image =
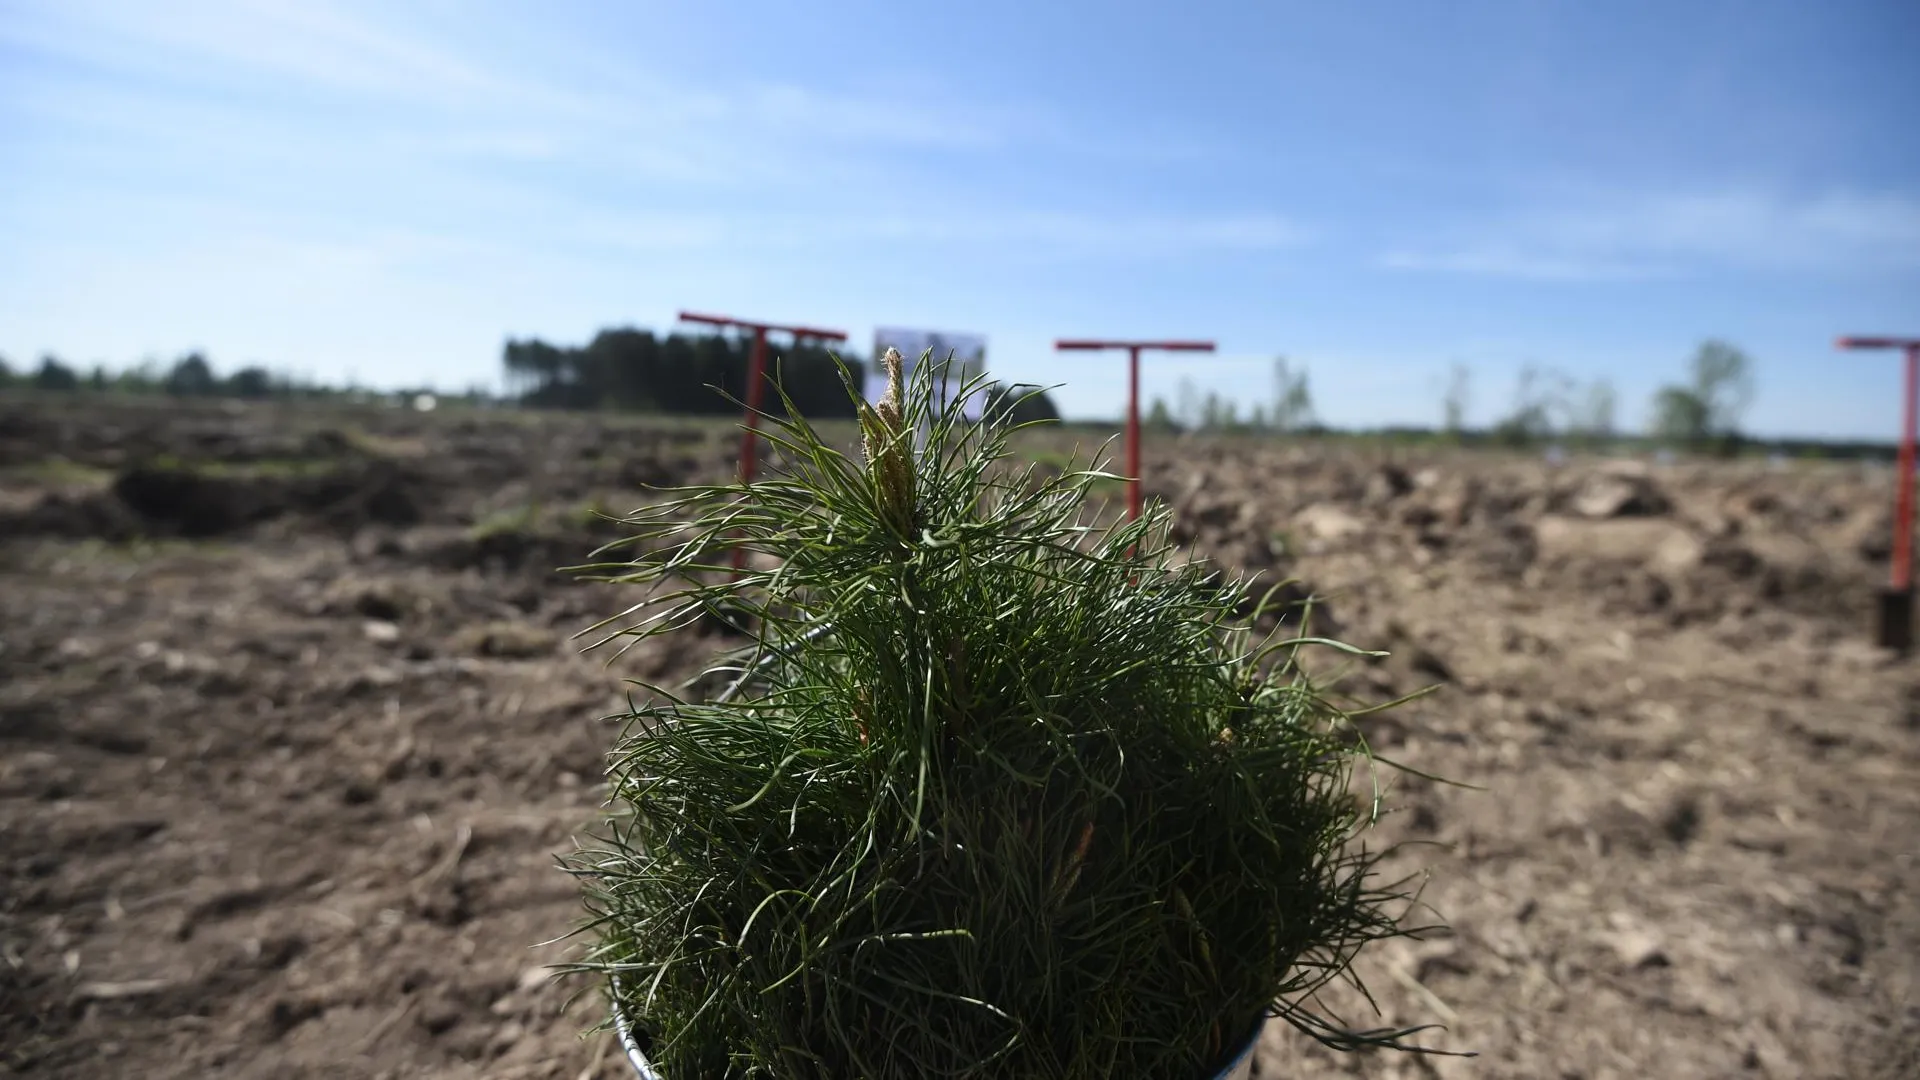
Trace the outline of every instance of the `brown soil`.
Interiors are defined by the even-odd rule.
[[[617,1077],[627,1074],[583,990],[547,977],[580,910],[574,884],[552,861],[596,815],[598,775],[625,678],[693,675],[716,643],[696,636],[606,662],[571,635],[622,606],[619,591],[554,573],[618,534],[587,511],[639,504],[647,485],[727,474],[734,442],[727,429],[634,425],[586,417],[45,404],[0,400],[0,1071],[51,1077]],[[1149,490],[1175,503],[1184,539],[1225,564],[1312,583],[1345,639],[1394,653],[1350,676],[1369,699],[1439,683],[1438,693],[1367,721],[1381,753],[1482,790],[1397,777],[1384,838],[1434,841],[1406,858],[1432,868],[1425,896],[1452,934],[1384,946],[1359,965],[1382,1009],[1345,1015],[1362,1024],[1446,1023],[1429,1042],[1479,1057],[1336,1056],[1270,1024],[1259,1076],[1892,1077],[1920,1075],[1920,667],[1868,647],[1870,602],[1889,548],[1888,473],[1830,465],[1568,463],[1166,440],[1149,443]]]

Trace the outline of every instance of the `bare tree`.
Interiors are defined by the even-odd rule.
[[[1701,345],[1693,360],[1694,390],[1705,403],[1710,434],[1718,436],[1738,434],[1740,422],[1751,403],[1755,393],[1750,360],[1743,351],[1725,341],[1709,340]]]
[[[1278,357],[1274,362],[1275,395],[1270,418],[1273,429],[1282,432],[1295,431],[1311,425],[1314,419],[1314,410],[1309,383],[1309,373],[1303,366],[1296,372],[1285,357]]]
[[[1671,385],[1660,389],[1655,395],[1652,433],[1661,440],[1699,447],[1706,443],[1710,422],[1710,415],[1705,400],[1690,387]]]
[[[1613,386],[1609,380],[1601,378],[1587,385],[1580,401],[1574,409],[1569,426],[1574,434],[1591,443],[1602,443],[1614,435],[1617,396]]]
[[[1200,402],[1196,386],[1190,378],[1183,376],[1178,383],[1175,407],[1175,415],[1181,427],[1189,431],[1195,430],[1199,427],[1202,418]]]
[[[1739,440],[1739,424],[1755,393],[1750,360],[1744,352],[1729,343],[1714,338],[1700,345],[1691,363],[1692,385],[1669,385],[1655,394],[1653,432],[1659,438],[1701,449],[1714,441],[1729,446]]]
[[[1228,430],[1237,426],[1238,403],[1232,399],[1223,396],[1216,391],[1208,391],[1201,406],[1200,429],[1212,432]]]
[[[1501,441],[1518,446],[1530,445],[1551,437],[1557,429],[1556,416],[1563,418],[1570,412],[1571,380],[1561,373],[1528,365],[1521,370],[1517,384],[1513,411],[1496,425],[1495,431]]]
[[[1457,437],[1464,429],[1470,402],[1471,377],[1469,369],[1463,364],[1455,363],[1451,369],[1443,401],[1444,429],[1447,434]]]

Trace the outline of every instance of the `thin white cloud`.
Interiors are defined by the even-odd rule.
[[[995,245],[1034,244],[1052,250],[1087,255],[1118,256],[1148,256],[1201,252],[1268,251],[1301,247],[1311,239],[1311,232],[1296,223],[1273,215],[1201,215],[1191,216],[1123,215],[1104,216],[1072,213],[1010,213],[1000,214],[877,219],[857,225],[860,230],[884,239],[907,241],[981,242]]]
[[[1672,275],[1672,268],[1651,262],[1641,263],[1567,254],[1538,254],[1506,248],[1480,247],[1435,252],[1393,251],[1380,257],[1379,264],[1386,269],[1408,271],[1495,277],[1552,282],[1583,282],[1633,280]]]
[[[1723,269],[1775,271],[1880,270],[1920,267],[1920,199],[1893,193],[1834,192],[1797,199],[1753,190],[1598,201],[1580,208],[1516,218],[1487,225],[1426,248],[1400,248],[1380,256],[1378,263],[1387,269],[1552,281],[1616,280],[1671,276]]]
[[[1566,218],[1554,223],[1548,238],[1576,248],[1673,255],[1750,266],[1803,266],[1855,262],[1920,265],[1920,201],[1899,195],[1833,192],[1802,200],[1754,192],[1728,192],[1699,195],[1680,195],[1657,198],[1607,214]]]
[[[774,130],[804,131],[812,137],[847,143],[879,143],[888,145],[961,149],[991,149],[1003,146],[1018,117],[992,115],[991,110],[968,110],[916,104],[879,94],[868,97],[831,95],[793,85],[763,84],[751,86],[730,101],[730,111],[754,126]]]
[[[904,151],[980,155],[1049,144],[1067,126],[1038,106],[982,100],[969,89],[938,83],[877,84],[850,94],[750,78],[692,82],[635,66],[631,56],[570,27],[518,25],[536,17],[529,8],[490,23],[441,9],[393,9],[350,0],[229,0],[159,6],[72,0],[25,5],[0,24],[0,43],[56,61],[0,80],[0,105],[63,135],[69,149],[92,142],[72,135],[101,132],[162,148],[173,158],[279,163],[306,161],[325,169],[356,161],[384,172],[435,161],[473,176],[490,164],[570,166],[591,177],[697,186],[702,190],[837,189],[884,182],[884,168]]]
[[[692,249],[746,253],[777,250],[810,250],[853,243],[924,245],[931,248],[984,247],[1031,258],[1152,258],[1199,254],[1293,250],[1311,242],[1313,233],[1294,222],[1273,215],[1100,215],[1011,211],[999,212],[925,212],[908,215],[648,215],[594,223],[589,238],[605,245],[641,251]]]
[[[632,54],[565,24],[543,22],[531,7],[490,12],[447,6],[390,6],[359,0],[191,0],[165,5],[112,3],[107,0],[28,0],[0,21],[0,43],[64,62],[1,87],[16,106],[72,115],[59,101],[83,94],[98,100],[89,113],[100,120],[123,112],[112,101],[214,115],[180,124],[211,136],[222,129],[220,113],[251,110],[289,127],[289,140],[322,103],[374,108],[366,120],[369,138],[392,138],[394,129],[427,128],[435,134],[418,138],[462,157],[515,161],[613,159],[644,174],[683,180],[768,179],[772,171],[822,181],[847,176],[849,153],[903,150],[980,154],[1025,149],[1138,161],[1193,161],[1213,153],[1197,143],[1122,134],[1101,137],[1036,101],[999,101],[967,84],[930,79],[886,80],[846,93],[746,76],[692,83],[635,64]]]
[[[203,85],[257,81],[442,103],[475,94],[495,94],[525,89],[451,52],[338,4],[253,0],[154,5],[65,0],[61,4],[25,5],[0,30],[0,39],[34,52],[82,63],[95,69]]]

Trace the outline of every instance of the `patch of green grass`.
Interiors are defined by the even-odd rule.
[[[568,509],[563,516],[564,524],[571,528],[587,530],[598,528],[606,525],[611,521],[619,521],[626,516],[625,512],[617,510],[603,499],[595,497],[583,501]]]
[[[40,461],[10,467],[0,471],[0,476],[9,481],[47,486],[84,487],[104,487],[112,481],[112,470],[73,461],[58,454]]]
[[[1049,447],[1036,447],[1028,450],[1025,456],[1034,463],[1052,467],[1063,472],[1071,471],[1079,467],[1083,463],[1076,460],[1076,455],[1070,451]]]
[[[189,472],[196,475],[229,479],[297,478],[326,475],[338,470],[343,463],[337,459],[311,458],[266,458],[254,460],[234,461],[190,459],[171,454],[159,454],[139,463],[153,469]]]
[[[533,531],[539,525],[543,507],[535,501],[496,511],[481,517],[470,529],[471,538],[478,540],[492,536]]]
[[[356,425],[350,425],[337,430],[348,447],[358,453],[368,457],[391,459],[424,457],[429,450],[424,438],[417,436],[399,436],[374,433]]]
[[[1036,464],[1068,475],[1092,472],[1119,472],[1117,464],[1110,461],[1099,465],[1099,453],[1085,451],[1077,445],[1067,448],[1054,444],[1032,442],[1022,450],[1020,456]],[[1125,500],[1127,491],[1127,481],[1113,476],[1099,476],[1087,478],[1084,489],[1088,501]]]
[[[79,569],[88,568],[127,571],[149,567],[165,560],[185,557],[229,559],[236,551],[231,544],[211,539],[194,539],[138,537],[123,541],[115,541],[99,538],[48,540],[29,547],[25,560],[28,569],[64,577]]]
[[[574,531],[602,529],[627,517],[627,511],[616,509],[602,498],[594,497],[564,506],[553,507],[534,501],[481,513],[470,529],[470,535],[477,540],[496,535],[537,532],[547,529]]]

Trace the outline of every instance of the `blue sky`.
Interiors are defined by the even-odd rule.
[[[0,0],[0,354],[20,368],[49,350],[73,362],[121,364],[203,348],[223,371],[247,362],[374,385],[495,383],[507,335],[580,343],[608,324],[667,328],[681,307],[838,327],[866,342],[877,324],[983,333],[1001,378],[1052,383],[1069,415],[1118,415],[1124,361],[1051,352],[1056,336],[1210,337],[1218,356],[1149,359],[1143,390],[1171,397],[1181,377],[1249,403],[1269,396],[1272,356],[1307,365],[1321,415],[1336,424],[1437,423],[1444,373],[1457,361],[1474,370],[1471,421],[1496,419],[1527,362],[1615,384],[1629,428],[1704,337],[1726,337],[1754,356],[1759,390],[1748,425],[1766,433],[1890,436],[1898,424],[1895,359],[1832,351],[1837,333],[1920,333],[1920,5],[1842,0],[1210,3],[696,3]]]

